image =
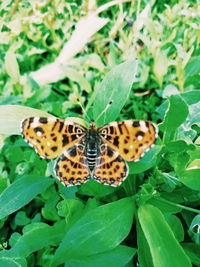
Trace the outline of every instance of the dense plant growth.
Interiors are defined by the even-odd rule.
[[[195,1],[156,1],[93,1],[49,1],[43,2],[22,0],[24,1],[2,1],[0,11],[1,30],[0,35],[0,135],[1,152],[0,162],[0,266],[111,266],[151,266],[160,267],[171,266],[175,267],[200,266],[200,151],[199,147],[200,141],[200,87],[199,6]],[[66,188],[53,176],[53,161],[42,159],[24,141],[20,135],[20,124],[23,118],[34,116],[54,116],[62,118],[73,117],[73,120],[87,125],[90,119],[96,119],[112,100],[111,105],[96,122],[98,127],[109,122],[127,119],[150,120],[158,125],[159,135],[156,144],[140,161],[129,163],[129,176],[120,187],[114,188],[90,181],[80,186]]]

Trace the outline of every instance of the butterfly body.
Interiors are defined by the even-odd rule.
[[[30,145],[34,147],[36,151],[41,157],[50,159],[58,157],[54,167],[55,174],[65,186],[69,186],[78,185],[84,183],[90,179],[93,179],[105,185],[119,186],[128,174],[128,166],[125,161],[138,161],[144,154],[154,143],[157,136],[157,127],[152,123],[148,121],[143,121],[129,120],[118,122],[112,122],[97,129],[94,122],[91,123],[88,129],[83,126],[73,122],[66,120],[54,118],[32,118],[25,119],[22,123],[22,133],[23,137]]]
[[[83,143],[85,143],[85,149],[84,154],[87,159],[88,167],[89,165],[90,170],[94,169],[96,162],[97,159],[100,153],[100,144],[101,142],[100,137],[96,130],[96,129],[93,124],[90,124],[90,127],[86,135],[85,140],[82,140]]]

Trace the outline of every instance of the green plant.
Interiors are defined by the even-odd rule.
[[[197,4],[189,1],[175,1],[167,6],[143,1],[121,4],[110,9],[104,9],[104,18],[90,16],[90,5],[73,3],[67,4],[63,1],[58,5],[52,1],[42,7],[28,1],[17,1],[14,10],[7,1],[1,8],[2,36],[0,51],[2,56],[0,62],[2,66],[0,94],[0,131],[1,135],[0,174],[0,265],[23,266],[109,266],[113,263],[117,266],[134,266],[134,261],[141,266],[200,266],[199,229],[200,154],[199,149],[200,118],[199,63],[199,45]],[[53,175],[53,162],[42,159],[20,138],[20,123],[24,118],[32,116],[55,116],[64,118],[73,117],[83,120],[82,113],[77,98],[85,108],[90,118],[96,119],[112,99],[112,105],[97,121],[98,127],[113,120],[134,119],[150,119],[159,125],[159,137],[155,146],[138,162],[129,164],[129,175],[119,188],[105,186],[92,181],[78,187],[65,188]],[[60,58],[63,42],[72,38],[73,34],[78,38],[82,29],[73,32],[73,28],[82,23],[80,9],[93,26],[92,32],[86,34],[84,45],[77,50],[78,56],[74,57],[74,51],[69,49],[70,59],[64,64]],[[49,69],[53,65],[52,75],[45,75]],[[147,94],[137,96],[138,89]],[[94,39],[89,42],[94,33]],[[25,23],[29,17],[29,24]]]

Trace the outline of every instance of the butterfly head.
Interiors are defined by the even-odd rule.
[[[96,130],[96,125],[94,121],[92,120],[90,124],[89,128],[93,130]]]

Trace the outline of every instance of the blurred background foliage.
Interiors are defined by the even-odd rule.
[[[138,59],[137,72],[123,109],[117,119],[149,119],[159,124],[160,138],[156,147],[146,155],[141,162],[130,164],[130,176],[119,188],[111,188],[96,183],[92,181],[79,187],[65,188],[55,179],[49,178],[53,173],[53,163],[42,160],[36,154],[19,136],[1,136],[0,173],[0,241],[2,252],[0,256],[0,265],[4,266],[14,259],[20,266],[59,266],[65,262],[65,266],[110,266],[111,262],[117,266],[133,266],[139,262],[139,266],[167,266],[170,257],[171,266],[191,266],[191,262],[200,267],[199,230],[200,220],[199,215],[195,216],[199,209],[200,169],[199,137],[200,129],[200,81],[199,77],[200,69],[200,30],[199,26],[200,8],[198,1],[183,0],[179,1],[97,1],[93,0],[81,1],[47,1],[9,0],[0,2],[0,105],[20,105],[36,108],[62,118],[71,117],[85,117],[79,103],[83,105],[92,120],[93,115],[92,108],[94,102],[98,106],[98,97],[102,97],[98,90],[100,83],[107,73],[122,62]],[[7,116],[0,109],[0,128],[6,125]],[[161,256],[157,253],[158,239],[165,254]],[[178,264],[170,253],[175,251],[180,256]],[[75,258],[65,255],[65,245]],[[123,231],[117,231],[122,224],[126,225]],[[75,245],[70,248],[69,240],[73,241]],[[161,232],[165,241],[159,239]],[[89,238],[88,244],[81,241]],[[146,217],[153,222],[150,226]],[[81,227],[91,221],[88,227]],[[95,240],[105,240],[100,244]],[[134,211],[137,217],[133,222]],[[136,211],[135,205],[139,207],[139,212]],[[78,239],[84,231],[82,239]],[[177,243],[182,241],[182,247]]]

